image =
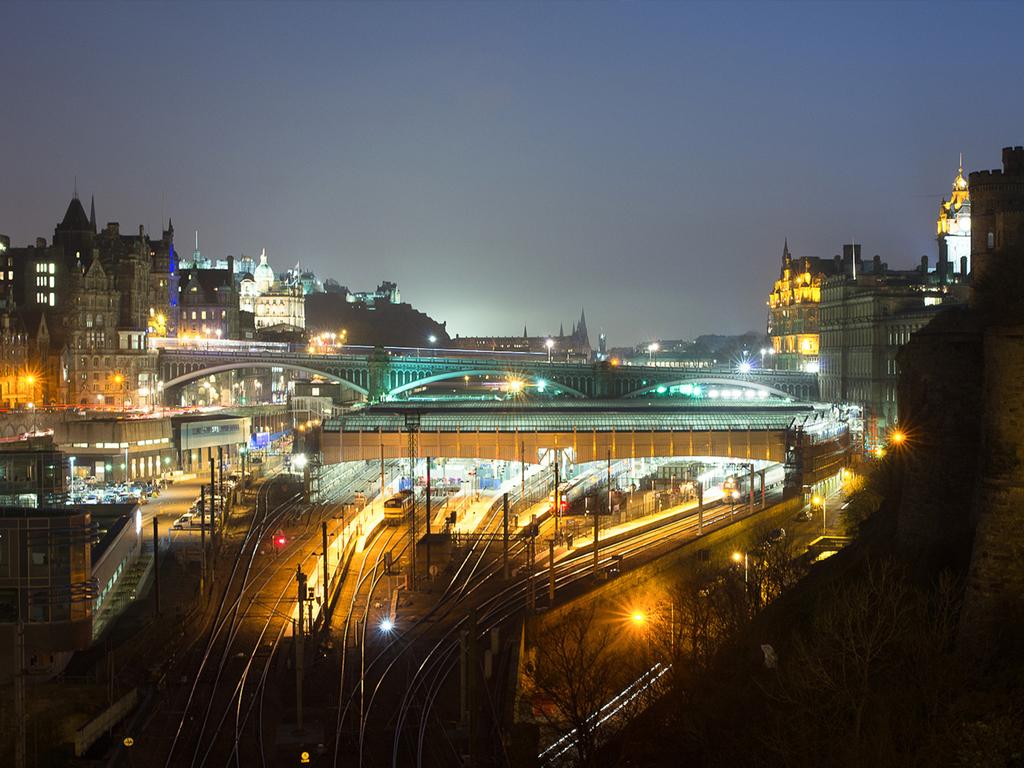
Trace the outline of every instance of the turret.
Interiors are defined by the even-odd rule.
[[[968,178],[972,202],[972,218],[970,246],[970,261],[972,278],[971,305],[987,313],[1014,317],[1024,314],[1024,266],[1019,257],[1019,251],[1024,239],[1024,147],[1004,147],[1002,155],[1004,169],[972,172]]]

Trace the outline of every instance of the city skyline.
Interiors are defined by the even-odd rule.
[[[214,257],[267,252],[280,269],[298,262],[357,290],[395,279],[409,301],[460,334],[515,334],[524,322],[546,333],[587,305],[593,332],[603,327],[612,343],[765,329],[762,286],[773,278],[785,237],[795,256],[830,256],[852,239],[901,268],[935,256],[934,216],[963,152],[968,169],[995,165],[992,150],[1013,140],[991,126],[1019,124],[1022,108],[1001,97],[1014,71],[1006,21],[1017,9],[985,5],[961,19],[950,6],[898,7],[880,27],[862,5],[817,10],[736,5],[693,11],[665,6],[639,17],[615,7],[510,6],[318,6],[289,27],[283,8],[124,8],[59,6],[59,15],[25,5],[11,8],[9,55],[29,64],[12,88],[7,123],[23,149],[7,163],[0,229],[18,246],[50,235],[76,181],[83,199],[95,194],[100,227],[110,219],[155,233],[173,217],[180,237],[200,228],[203,251]],[[993,75],[969,89],[970,73],[957,54],[962,40],[983,35],[992,42],[972,56]],[[139,58],[121,41],[155,36],[177,53]],[[965,139],[962,124],[970,110],[984,107],[989,118]],[[32,31],[44,25],[55,46],[38,46]],[[748,24],[722,36],[738,12]],[[872,40],[868,46],[840,45],[843,39]]]

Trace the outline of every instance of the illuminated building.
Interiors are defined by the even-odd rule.
[[[939,253],[936,271],[940,283],[963,282],[968,278],[971,272],[970,254],[971,250],[971,205],[968,184],[963,175],[963,165],[961,157],[960,167],[952,185],[952,192],[949,200],[942,200],[936,226]]]
[[[859,246],[844,246],[844,258],[836,257],[830,260],[813,257],[794,259],[788,249],[788,239],[784,246],[780,276],[775,282],[768,300],[768,332],[774,352],[772,364],[776,369],[812,372],[819,371],[820,321],[819,310],[822,282],[824,278],[841,272],[846,261],[859,260]]]
[[[563,325],[557,335],[545,336],[529,336],[524,325],[523,335],[507,337],[497,336],[467,337],[455,336],[448,345],[454,349],[476,350],[502,352],[529,352],[537,354],[550,353],[553,360],[589,361],[594,353],[590,345],[585,315],[585,311],[581,310],[581,316],[578,323],[573,324],[571,334],[565,335]]]

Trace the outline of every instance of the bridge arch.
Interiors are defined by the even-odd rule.
[[[790,400],[797,399],[793,396],[781,390],[755,381],[720,377],[692,376],[671,381],[650,382],[622,395],[626,398],[641,397],[655,393],[660,388],[668,388],[683,385],[708,385],[726,387],[743,388],[766,393],[768,397],[779,399]]]
[[[234,370],[254,368],[262,368],[267,369],[278,368],[301,372],[311,375],[319,376],[347,387],[364,396],[368,395],[367,389],[337,374],[307,366],[275,360],[263,361],[244,360],[246,361],[226,363],[195,370],[182,374],[163,382],[165,390],[186,384],[204,377]]]
[[[400,385],[392,389],[387,393],[389,397],[394,397],[422,386],[452,379],[458,379],[468,376],[496,375],[504,377],[513,376],[536,383],[541,378],[550,385],[577,397],[587,397],[584,393],[578,389],[556,380],[522,371],[488,367],[449,371],[417,379]]]

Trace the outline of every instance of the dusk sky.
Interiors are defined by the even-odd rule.
[[[961,150],[969,169],[999,167],[1001,146],[1024,143],[1022,7],[970,4],[392,3],[375,4],[3,4],[3,146],[0,228],[18,246],[51,235],[72,194],[75,176],[84,205],[95,194],[98,222],[119,221],[124,231],[143,224],[155,235],[171,216],[180,250],[190,250],[194,228],[208,257],[267,252],[278,270],[299,262],[358,291],[396,279],[406,300],[462,334],[550,333],[586,311],[593,340],[605,328],[611,344],[765,329],[765,301],[787,236],[794,255],[831,256],[853,238],[894,266],[912,266],[925,254],[935,260],[934,222],[940,198],[948,194]]]

